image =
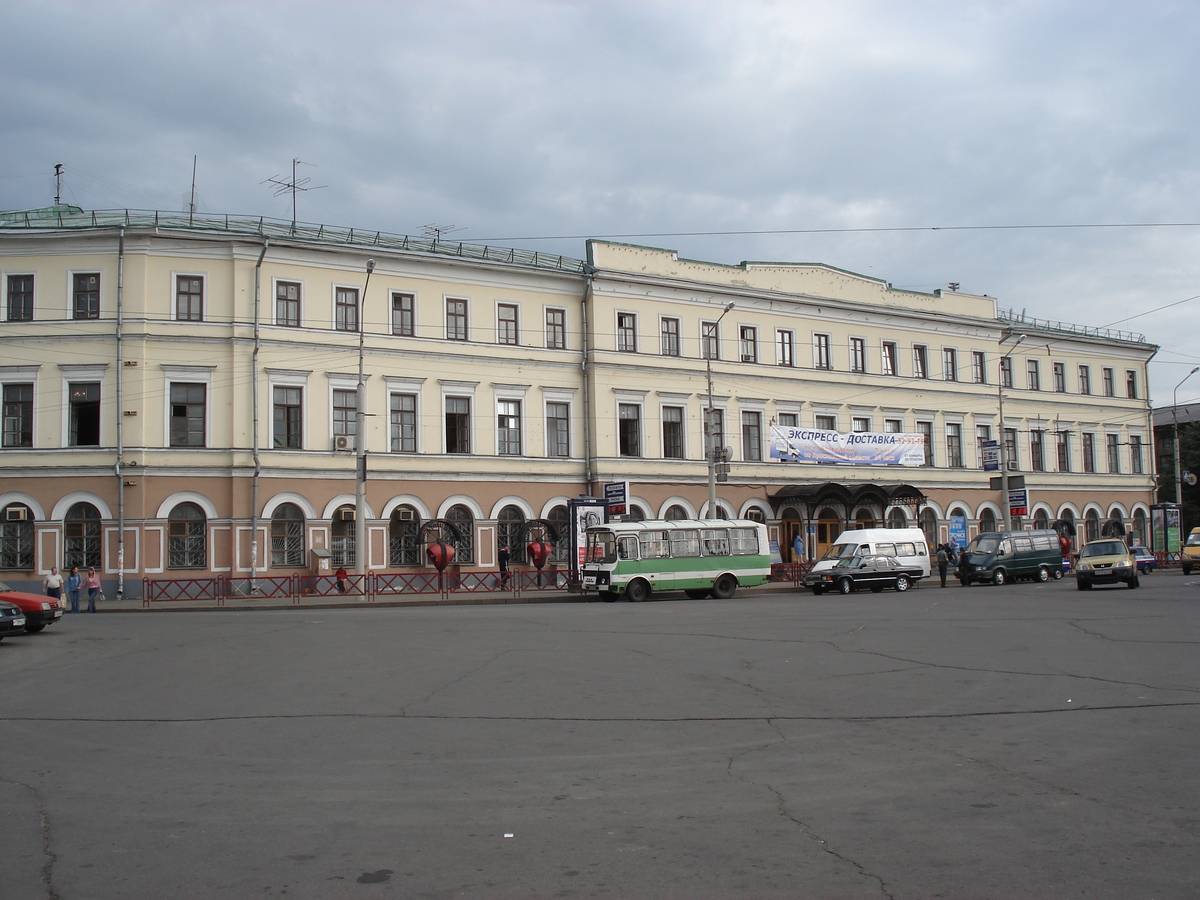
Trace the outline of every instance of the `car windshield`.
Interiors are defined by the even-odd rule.
[[[1186,546],[1200,546],[1200,533],[1194,533],[1190,534],[1186,542]]]
[[[1081,555],[1083,557],[1091,557],[1122,554],[1127,552],[1126,547],[1122,541],[1101,541],[1087,544],[1083,549]]]
[[[836,565],[837,568],[857,568],[863,561],[863,557],[853,556],[841,558]]]
[[[967,549],[971,552],[976,552],[990,554],[995,554],[998,549],[1000,540],[998,536],[990,535],[979,536]]]

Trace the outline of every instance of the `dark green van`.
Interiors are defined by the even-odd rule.
[[[957,573],[963,586],[976,582],[999,584],[1010,583],[1023,578],[1044,582],[1062,577],[1062,564],[1061,547],[1058,534],[1051,529],[981,533],[960,553]]]

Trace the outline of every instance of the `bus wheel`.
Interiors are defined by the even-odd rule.
[[[737,586],[737,579],[732,575],[727,573],[718,577],[714,582],[711,592],[712,597],[719,599],[727,599],[733,596]]]
[[[698,600],[707,598],[711,593],[709,589],[686,589],[685,594],[688,598]]]
[[[616,592],[608,591],[600,591],[600,598],[605,602],[614,602],[618,599],[618,595]]]
[[[642,602],[648,599],[650,592],[649,585],[643,580],[637,579],[628,583],[625,590],[625,593],[628,600],[634,602]]]

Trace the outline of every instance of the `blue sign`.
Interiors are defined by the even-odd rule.
[[[628,482],[603,483],[603,494],[609,515],[625,515],[628,511]]]
[[[983,467],[984,471],[1000,471],[999,452],[999,441],[982,441]]]
[[[949,520],[948,531],[951,544],[960,547],[967,545],[967,521],[965,517],[959,516],[952,516]]]

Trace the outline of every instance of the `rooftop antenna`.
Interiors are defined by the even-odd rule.
[[[56,183],[55,206],[61,205],[61,187],[63,164],[57,163],[55,166],[55,179]]]
[[[285,180],[283,176],[277,175],[265,180],[259,184],[271,183],[276,186],[273,196],[277,197],[291,192],[293,209],[292,224],[294,230],[297,219],[296,200],[298,192],[320,189],[328,186],[323,185],[317,186],[309,186],[312,178],[297,179],[296,165],[304,165],[314,167],[318,166],[293,158],[292,163],[292,175],[290,180]]]
[[[443,235],[447,235],[459,231],[466,230],[467,226],[427,224],[421,227],[422,233],[427,237],[432,239],[434,243],[440,242]]]
[[[197,155],[193,156],[193,168],[190,197],[188,207],[189,217],[195,214],[196,208],[195,199],[196,187]]]

